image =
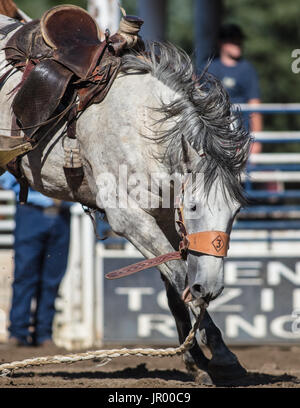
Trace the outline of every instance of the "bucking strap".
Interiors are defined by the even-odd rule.
[[[8,34],[16,29],[21,26],[23,26],[23,22],[22,24],[20,21],[16,21],[4,27],[1,27],[0,30],[0,35],[2,35],[1,40],[2,40],[7,37]]]

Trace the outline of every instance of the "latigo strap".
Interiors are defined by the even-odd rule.
[[[181,259],[181,253],[178,251],[170,253],[161,256],[141,261],[133,265],[116,270],[109,273],[105,275],[106,278],[111,280],[114,279],[118,279],[135,273],[161,264],[169,261]]]

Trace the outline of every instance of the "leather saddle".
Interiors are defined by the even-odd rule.
[[[21,82],[14,90],[15,95],[12,104],[12,108],[18,127],[12,130],[14,135],[17,129],[24,131],[26,142],[31,142],[33,146],[51,129],[63,119],[68,121],[68,129],[70,137],[74,137],[74,121],[79,111],[83,110],[92,103],[99,103],[104,99],[118,72],[121,62],[121,55],[131,47],[143,47],[143,43],[138,34],[143,22],[139,17],[123,16],[122,23],[126,28],[126,34],[120,29],[115,35],[111,36],[106,31],[105,39],[101,41],[101,32],[95,20],[82,8],[71,5],[55,6],[45,13],[40,20],[32,21],[24,25],[10,38],[5,47],[6,59],[14,67],[22,71],[23,75]],[[133,28],[128,32],[128,26]],[[133,37],[136,41],[132,43]]]

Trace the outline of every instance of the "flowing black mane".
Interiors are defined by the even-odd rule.
[[[137,54],[128,54],[123,57],[122,72],[126,74],[139,73],[149,73],[159,80],[179,95],[175,100],[168,104],[162,103],[158,110],[163,114],[162,122],[168,119],[174,119],[174,126],[164,132],[155,135],[155,140],[165,146],[165,154],[162,159],[175,171],[182,155],[181,140],[183,134],[198,153],[203,150],[208,159],[200,161],[199,168],[194,171],[204,172],[205,178],[205,189],[208,193],[214,180],[219,176],[231,196],[241,203],[245,202],[244,193],[240,179],[248,157],[251,139],[248,133],[244,128],[240,116],[240,112],[236,112],[232,116],[232,106],[229,100],[229,96],[219,80],[206,72],[202,74],[200,78],[196,79],[191,59],[184,51],[170,44],[152,43],[149,47],[150,51],[145,58],[137,58]]]

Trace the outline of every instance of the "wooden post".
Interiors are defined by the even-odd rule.
[[[138,14],[145,22],[142,28],[141,32],[141,36],[146,40],[166,41],[167,8],[168,0],[139,0],[138,4],[139,8]]]
[[[107,28],[109,29],[111,34],[113,34],[117,31],[119,27],[120,17],[120,11],[119,6],[117,0],[88,0],[88,12],[95,18],[99,25],[102,32],[104,33]]]

